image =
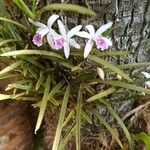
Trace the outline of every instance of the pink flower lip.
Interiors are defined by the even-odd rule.
[[[96,44],[97,48],[103,50],[108,49],[109,46],[112,46],[112,41],[110,39],[103,37],[97,37],[95,41],[96,41]]]
[[[55,49],[58,50],[63,48],[64,44],[64,39],[61,35],[61,37],[55,38],[54,41]]]
[[[38,46],[38,47],[42,46],[42,42],[43,38],[41,34],[37,33],[36,33],[33,38],[32,42],[35,43],[33,44]]]

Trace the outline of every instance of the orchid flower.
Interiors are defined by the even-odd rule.
[[[84,51],[84,58],[86,58],[89,54],[92,49],[92,48],[94,44],[95,41],[97,48],[102,50],[102,51],[106,49],[110,46],[112,46],[112,41],[108,38],[102,36],[102,32],[103,33],[112,26],[112,22],[110,22],[106,24],[101,26],[96,32],[93,25],[88,25],[85,27],[88,31],[89,32],[82,31],[77,33],[76,35],[81,37],[89,39],[86,44]]]
[[[146,72],[142,72],[142,73],[146,78],[150,79],[150,74]],[[150,81],[146,81],[145,84],[146,85],[149,87],[150,87]]]
[[[52,38],[56,33],[52,28],[52,26],[54,23],[59,17],[60,16],[53,14],[55,15],[50,16],[47,22],[47,25],[44,24],[39,22],[35,22],[31,19],[29,19],[30,22],[35,25],[39,27],[38,28],[35,35],[34,36],[32,42],[39,47],[40,46],[42,46],[42,41],[44,36],[47,35],[47,40],[50,46],[54,49],[54,44]]]
[[[79,25],[73,28],[69,31],[67,31],[63,23],[61,23],[63,22],[59,20],[57,21],[58,23],[59,31],[61,35],[59,35],[59,34],[54,37],[54,41],[55,49],[58,50],[63,48],[64,50],[64,52],[66,59],[69,58],[70,50],[70,46],[79,49],[81,48],[79,44],[73,39],[72,38],[76,33],[77,35],[77,31],[78,33],[82,27],[83,26]]]

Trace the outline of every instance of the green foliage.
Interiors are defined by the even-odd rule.
[[[127,50],[101,52],[95,48],[92,49],[92,54],[88,56],[88,60],[92,63],[91,67],[85,65],[86,60],[83,60],[83,49],[79,50],[71,49],[71,56],[68,60],[64,59],[63,53],[58,51],[54,51],[47,47],[47,45],[37,49],[31,42],[31,37],[33,30],[28,22],[27,18],[23,17],[21,22],[19,18],[7,14],[7,10],[0,0],[0,7],[2,14],[0,20],[3,24],[1,25],[0,32],[1,37],[0,42],[0,62],[4,63],[6,67],[0,71],[0,80],[9,79],[7,78],[18,79],[13,83],[8,83],[6,90],[12,92],[10,95],[0,94],[0,100],[5,100],[10,99],[14,100],[31,101],[33,107],[39,110],[35,131],[35,134],[41,126],[44,117],[45,111],[49,111],[48,108],[52,111],[56,109],[59,115],[59,120],[54,120],[58,122],[53,145],[53,150],[60,149],[64,149],[65,146],[73,137],[76,138],[76,146],[77,150],[81,150],[82,140],[82,129],[85,124],[92,126],[93,124],[93,118],[90,116],[95,116],[110,133],[122,150],[124,147],[124,142],[113,129],[111,124],[107,120],[98,110],[99,109],[95,106],[107,108],[107,110],[116,121],[120,126],[124,132],[121,134],[125,134],[131,149],[133,149],[133,140],[125,124],[113,108],[113,103],[111,99],[122,92],[125,94],[130,94],[131,97],[136,97],[143,92],[150,95],[150,90],[141,87],[141,83],[144,83],[145,80],[139,79],[139,74],[136,76],[128,75],[128,69],[135,67],[149,66],[148,62],[129,64],[116,65],[111,62],[106,61],[107,58],[112,57],[116,59],[118,56],[122,57],[129,54]],[[21,10],[22,14],[33,19],[37,18],[46,11],[50,11],[52,10],[72,12],[88,15],[95,15],[95,12],[84,7],[70,4],[50,4],[38,10],[35,0],[32,1],[32,6],[30,7],[22,0],[13,0],[13,4]],[[136,136],[136,140],[143,140],[148,147],[149,136],[142,133]],[[97,67],[101,67],[106,75],[105,79],[101,80],[98,76],[96,69]],[[121,76],[122,80],[116,79],[116,74]],[[122,97],[122,101],[126,101],[129,97]],[[120,102],[119,96],[115,100]]]

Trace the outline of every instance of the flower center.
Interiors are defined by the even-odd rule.
[[[37,33],[38,34],[35,34],[32,41],[34,44],[35,45],[39,46],[37,47],[42,46],[42,44],[43,36],[41,34]]]
[[[64,38],[62,37],[57,37],[59,38],[55,38],[54,41],[55,48],[58,50],[58,49],[62,49],[64,45]]]
[[[104,37],[97,37],[95,41],[96,43],[97,48],[103,50],[107,49],[110,45],[111,47],[111,41],[108,39]]]

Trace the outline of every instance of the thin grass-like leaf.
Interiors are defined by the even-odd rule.
[[[113,87],[111,88],[110,88],[95,95],[91,97],[86,101],[91,102],[96,100],[107,96],[108,96],[108,95],[113,93],[117,90]]]
[[[82,116],[88,123],[92,124],[92,120],[91,119],[83,110],[81,110],[81,114]]]
[[[63,138],[59,144],[59,150],[64,150],[64,147],[67,143],[72,137],[73,136],[75,135],[76,131],[76,123],[74,122],[70,128],[66,133]]]
[[[76,110],[76,149],[79,150],[81,149],[80,132],[81,128],[81,109],[82,95],[82,84],[81,84],[78,91],[77,105]]]
[[[13,97],[11,95],[1,94],[0,95],[0,102],[2,100],[11,99]]]
[[[35,135],[36,133],[39,128],[40,128],[42,122],[46,107],[47,103],[47,99],[48,101],[47,97],[49,93],[50,87],[50,83],[51,77],[52,76],[48,75],[47,79],[44,93],[42,101],[40,107],[40,109],[37,121],[35,129]]]
[[[129,89],[132,90],[140,92],[144,92],[145,93],[150,94],[150,90],[148,89],[143,88],[135,85],[126,83],[124,82],[112,80],[107,80],[103,81],[99,80],[99,82],[97,79],[98,82],[106,84],[109,84],[113,86],[116,86],[125,88],[129,90]],[[97,81],[95,80],[94,80],[92,81]]]
[[[128,64],[118,65],[119,68],[126,69],[136,67],[140,67],[149,66],[150,64],[150,62],[142,62],[140,63],[134,63]]]
[[[57,100],[55,100],[52,96],[49,100],[53,105],[58,106],[59,106],[59,102],[58,104]]]
[[[118,136],[111,126],[108,124],[102,116],[100,116],[99,112],[95,110],[93,110],[94,115],[98,118],[103,125],[108,129],[112,136],[117,142],[121,148],[122,150],[123,148],[123,146]]]
[[[116,73],[123,77],[125,79],[131,82],[132,82],[134,81],[130,78],[129,77],[128,75],[124,73],[124,72],[114,65],[98,57],[94,55],[89,55],[88,58],[93,61],[97,63],[105,66]]]
[[[38,80],[36,84],[35,89],[38,90],[43,82],[43,81],[45,77],[43,76],[41,76]]]
[[[92,16],[96,15],[96,13],[90,9],[77,5],[73,4],[66,4],[54,3],[49,5],[48,5],[42,8],[38,11],[37,12],[37,16],[42,14],[43,12],[48,11],[55,10],[66,11],[73,12],[86,15],[90,15]]]
[[[34,19],[35,16],[34,15],[27,5],[25,3],[23,0],[13,0],[13,1],[25,14],[29,17],[33,19]]]
[[[60,112],[59,119],[57,127],[55,134],[54,142],[53,143],[52,150],[58,150],[58,147],[61,135],[62,127],[64,121],[66,109],[67,109],[67,105],[70,93],[70,87],[68,84],[68,86],[65,93],[62,104]]]
[[[62,126],[63,128],[71,119],[71,117],[72,119],[75,113],[75,109],[72,109],[67,117],[64,122]]]
[[[10,23],[15,25],[25,30],[27,30],[27,28],[23,25],[17,22],[7,18],[1,17],[0,16],[0,21],[2,21]]]
[[[20,61],[14,63],[0,71],[0,77],[3,76],[9,72],[13,70],[23,64],[24,62],[20,60]]]
[[[18,50],[14,51],[8,52],[1,54],[1,56],[13,56],[28,55],[43,55],[53,57],[59,58],[64,60],[64,58],[60,55],[53,52],[46,51],[42,50]]]
[[[134,148],[134,144],[131,136],[128,130],[123,122],[116,112],[114,111],[110,105],[110,104],[105,101],[101,99],[99,101],[106,105],[106,106],[108,110],[111,114],[118,122],[119,126],[120,125],[124,132],[128,140],[130,147],[131,150],[135,149]]]
[[[4,40],[0,42],[0,47],[11,42],[16,42],[18,40],[14,39],[6,39],[8,40]]]

